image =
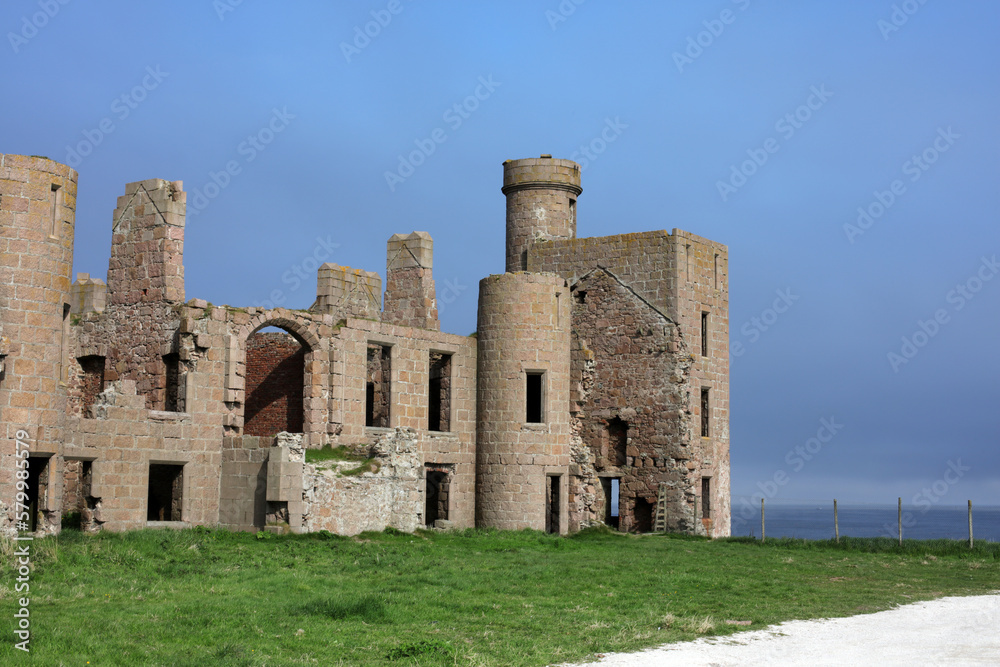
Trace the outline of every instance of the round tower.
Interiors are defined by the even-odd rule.
[[[489,276],[480,282],[478,322],[477,455],[477,525],[506,529],[528,528],[563,533],[567,530],[566,514],[569,455],[570,309],[569,289],[564,279],[554,274],[507,273]]]
[[[576,201],[582,190],[580,168],[576,162],[563,159],[553,159],[551,155],[544,154],[539,158],[533,158],[505,161],[502,191],[506,197],[506,272],[527,271],[527,250],[535,239],[570,239],[576,237]]]
[[[45,158],[0,154],[0,472],[0,487],[6,499],[14,498],[16,439],[28,443],[30,453],[56,453],[66,408],[65,374],[67,369],[64,357],[68,353],[69,311],[77,182],[77,173],[69,167]],[[29,490],[29,495],[42,489]],[[9,517],[0,517],[1,524]]]

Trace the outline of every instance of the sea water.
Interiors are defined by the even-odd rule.
[[[834,538],[834,514],[832,504],[824,507],[815,505],[780,505],[765,507],[765,529],[767,537],[785,537],[818,540]],[[903,506],[903,539],[947,539],[968,540],[968,507],[909,507]],[[840,536],[859,537],[898,537],[898,508],[894,506],[860,506],[840,505],[837,510]],[[975,540],[1000,542],[1000,507],[973,507],[973,532]],[[751,514],[734,509],[732,523],[732,536],[760,536],[761,527],[759,508]]]

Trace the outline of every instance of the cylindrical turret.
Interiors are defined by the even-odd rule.
[[[569,457],[570,310],[568,286],[563,278],[553,274],[506,273],[487,277],[480,282],[478,329],[477,450],[477,525],[506,529],[532,528],[566,533],[566,506]]]
[[[582,191],[579,165],[573,161],[553,158],[547,154],[537,158],[508,160],[503,163],[504,175],[502,191],[507,198],[506,215],[507,225],[506,248],[506,272],[527,271],[527,249],[537,239],[567,239],[576,237],[576,200]]]
[[[8,502],[13,498],[16,440],[26,441],[32,454],[40,451],[52,453],[62,439],[60,431],[66,408],[65,382],[67,369],[71,275],[77,187],[77,173],[69,167],[44,158],[0,154],[0,472],[0,489]],[[0,517],[0,527],[10,517]]]

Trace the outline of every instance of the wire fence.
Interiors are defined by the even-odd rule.
[[[1000,506],[974,507],[971,499],[963,506],[938,506],[921,502],[904,504],[901,497],[894,503],[844,503],[834,499],[814,501],[767,501],[757,498],[734,498],[732,509],[732,535],[760,538],[790,538],[839,541],[842,537],[894,539],[901,544],[904,539],[928,540],[933,539],[964,540],[971,546],[978,540],[1000,542]]]

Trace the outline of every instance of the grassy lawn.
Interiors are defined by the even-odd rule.
[[[750,629],[785,620],[858,614],[939,596],[984,593],[1000,589],[1000,544],[984,542],[971,551],[959,541],[906,542],[901,550],[892,540],[842,540],[841,544],[779,540],[761,544],[746,538],[719,540],[657,536],[627,536],[593,531],[562,539],[534,532],[372,533],[349,539],[326,534],[276,536],[195,529],[86,536],[73,532],[32,543],[30,658],[13,647],[15,599],[10,541],[3,544],[4,573],[0,593],[0,664],[259,665],[538,665],[583,659],[600,652],[633,650],[666,642],[745,630],[724,621],[752,621]]]

